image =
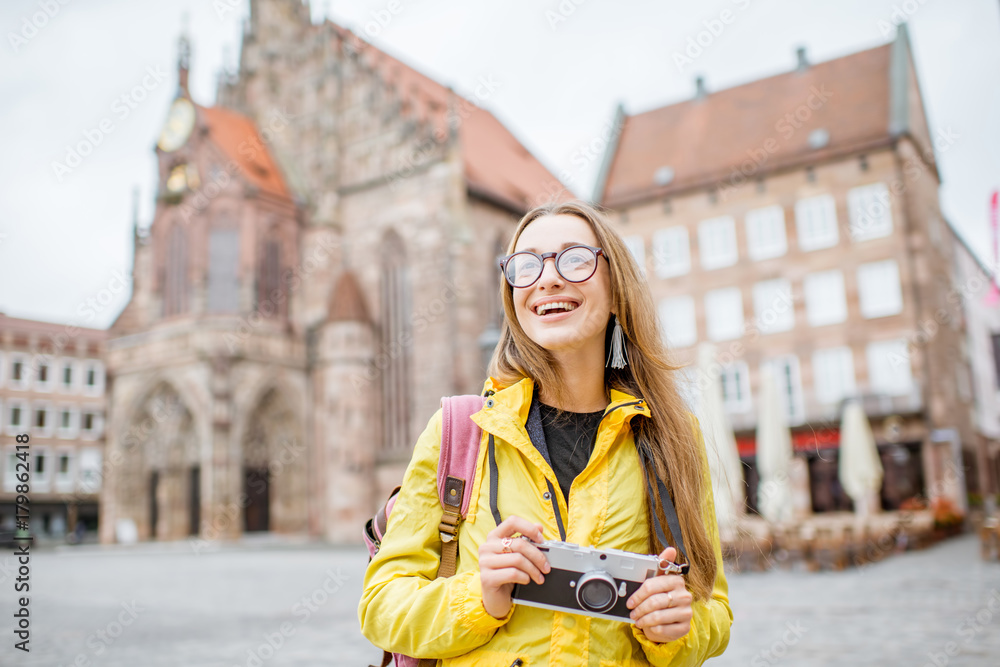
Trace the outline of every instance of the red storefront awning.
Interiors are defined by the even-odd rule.
[[[792,432],[792,447],[795,452],[809,452],[824,449],[839,448],[840,434],[839,428],[827,428],[825,429],[809,429]],[[754,435],[737,437],[737,446],[740,457],[755,455],[756,447],[756,439]]]

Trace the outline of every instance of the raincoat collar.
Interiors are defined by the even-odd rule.
[[[495,401],[493,409],[499,408],[513,416],[522,426],[527,423],[530,408],[534,392],[534,381],[529,378],[524,378],[517,382],[508,386],[504,385],[498,380],[490,376],[484,384],[483,393],[494,392],[490,397]],[[637,413],[649,417],[649,410],[645,400],[612,388],[609,392],[610,402],[604,413],[615,411],[614,419],[626,419]]]

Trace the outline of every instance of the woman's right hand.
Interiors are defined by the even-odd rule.
[[[536,542],[543,541],[542,526],[515,516],[510,516],[488,534],[486,541],[479,547],[479,566],[484,609],[495,618],[504,618],[512,606],[511,596],[514,583],[527,584],[532,580],[539,584],[544,582],[544,573],[548,573],[551,568],[543,553],[533,543],[523,539],[510,539],[509,552],[505,552],[503,540],[519,533]]]

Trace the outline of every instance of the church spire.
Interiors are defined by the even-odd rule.
[[[190,40],[188,36],[188,15],[185,14],[183,20],[183,27],[178,42],[178,79],[179,95],[185,97],[190,97],[188,86],[188,79],[190,67],[191,51],[191,47]]]

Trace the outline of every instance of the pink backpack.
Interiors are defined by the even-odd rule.
[[[485,398],[474,394],[442,398],[443,417],[440,458],[437,470],[437,488],[442,507],[442,519],[439,526],[442,543],[442,558],[437,578],[453,576],[457,567],[458,537],[458,525],[468,512],[472,484],[476,470],[482,433],[480,427],[470,419],[471,415],[482,409]],[[375,516],[366,523],[363,534],[371,559],[377,553],[388,526],[389,518],[401,487],[397,486]],[[394,658],[396,667],[429,667],[435,665],[437,660],[419,660],[412,657],[384,652],[381,667],[386,667]]]

